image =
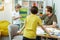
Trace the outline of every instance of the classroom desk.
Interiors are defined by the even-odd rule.
[[[60,40],[60,37],[53,35],[51,36],[53,37],[51,37],[47,34],[43,35],[45,34],[39,34],[41,35],[38,34],[37,36],[40,36],[41,40],[43,39],[41,38],[45,38],[45,40],[49,40],[47,39],[51,38],[59,40]],[[57,29],[60,30],[60,29],[56,28],[53,29]],[[42,27],[37,27],[40,28]]]
[[[39,36],[49,38],[51,38],[49,35],[43,35],[39,34],[41,35],[36,35]],[[59,38],[59,37],[52,35],[52,38],[58,38]]]
[[[53,34],[51,38],[49,35],[40,35],[42,34],[36,36],[40,36],[42,39],[43,37],[47,39],[50,38],[60,39],[60,37],[54,35]]]
[[[46,39],[44,40],[48,40],[48,38],[53,38],[59,40],[60,40],[60,37],[52,35],[52,37],[51,37],[47,34],[48,35],[44,35],[40,34],[41,35],[36,35],[41,37],[41,40],[44,38]],[[19,35],[23,35],[23,31],[22,33]]]
[[[46,39],[44,40],[48,40],[48,38],[53,38],[59,40],[60,40],[60,37],[59,37],[52,35],[52,37],[51,37],[48,35],[40,35],[42,34],[36,36],[40,36],[41,40],[44,38]],[[23,35],[23,33],[19,34],[22,35]]]
[[[51,37],[47,34],[45,35],[41,34],[36,36],[40,36],[42,40],[43,37],[47,39],[45,40],[48,40],[48,38],[55,38],[55,39],[60,40],[60,37],[53,35],[51,36],[53,37]],[[23,33],[22,31],[21,36]],[[57,29],[58,29],[58,28],[57,27]],[[59,30],[60,30],[60,29],[59,28]]]

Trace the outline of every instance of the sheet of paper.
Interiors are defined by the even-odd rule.
[[[49,31],[50,31],[51,36],[53,34],[54,35],[58,35],[60,32],[60,30],[58,30],[54,28],[45,28]],[[38,27],[36,33],[37,35],[44,34],[45,34],[44,30],[40,27]]]
[[[45,29],[50,30],[51,35],[53,32],[54,35],[58,35],[60,32],[60,30],[58,30],[54,28],[47,28]]]
[[[45,34],[44,30],[40,27],[38,27],[36,33],[37,35],[44,34]]]

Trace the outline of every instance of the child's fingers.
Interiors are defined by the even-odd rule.
[[[16,32],[19,33],[21,31]]]

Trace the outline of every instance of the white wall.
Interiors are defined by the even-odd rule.
[[[14,9],[14,0],[12,3],[12,0],[8,0],[7,3],[5,0],[4,5],[4,11],[0,12],[0,20],[8,20],[11,24],[12,22],[12,15],[11,17],[12,13],[12,9]]]
[[[44,0],[46,1],[46,5],[51,6],[52,6],[53,0]]]
[[[3,21],[4,17],[4,12],[2,11],[0,11],[0,21],[2,19]]]
[[[60,7],[59,3],[60,5],[60,0],[54,0],[55,4],[56,14],[55,12],[56,16],[57,14],[58,24],[60,28]]]
[[[5,5],[4,15],[4,19],[9,20],[10,23],[12,20],[11,13],[12,15],[12,0],[8,0],[10,1],[6,3],[5,3],[4,7]]]

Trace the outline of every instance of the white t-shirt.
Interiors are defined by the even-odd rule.
[[[15,17],[16,18],[20,16],[19,11],[18,12],[14,11],[12,13],[12,17]],[[13,20],[13,24],[20,24],[20,17],[19,19]]]

